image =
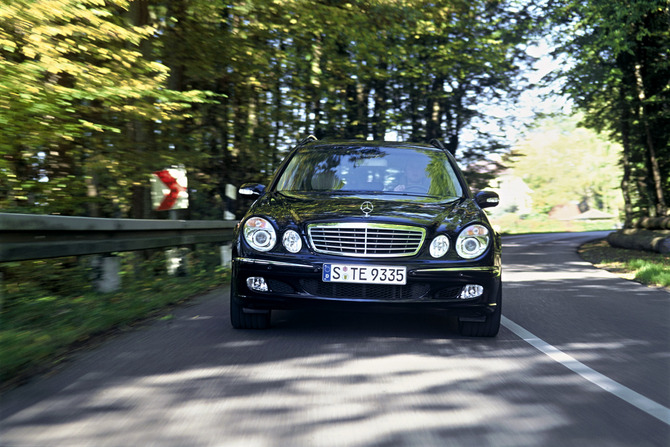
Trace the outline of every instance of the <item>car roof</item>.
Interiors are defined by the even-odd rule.
[[[442,151],[442,150],[432,145],[420,143],[404,142],[369,140],[329,140],[327,139],[323,140],[312,141],[300,147],[327,147],[332,146],[343,147],[353,147],[351,148],[359,147],[363,148],[376,147],[390,147],[397,148],[418,149],[416,148],[434,150],[438,151]]]

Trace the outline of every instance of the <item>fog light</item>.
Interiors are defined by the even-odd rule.
[[[269,290],[264,278],[260,277],[249,277],[246,281],[247,285],[251,290],[259,292],[266,292]]]
[[[459,297],[461,299],[470,299],[478,297],[482,295],[484,288],[479,285],[469,284],[464,286]]]

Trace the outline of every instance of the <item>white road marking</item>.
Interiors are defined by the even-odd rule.
[[[664,406],[607,377],[591,368],[546,342],[504,316],[502,316],[502,324],[508,329],[525,341],[557,362],[563,365],[604,390],[614,395],[670,426],[670,408]]]

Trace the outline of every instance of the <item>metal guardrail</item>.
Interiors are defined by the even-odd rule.
[[[75,217],[43,215],[0,213],[0,262],[51,258],[55,257],[109,253],[178,246],[200,243],[225,243],[232,240],[232,232],[238,221],[203,221],[119,219]]]

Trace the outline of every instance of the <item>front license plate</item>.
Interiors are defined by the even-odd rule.
[[[402,285],[406,284],[406,267],[379,266],[369,265],[328,264],[324,264],[322,278],[323,282],[336,282],[357,283]]]

